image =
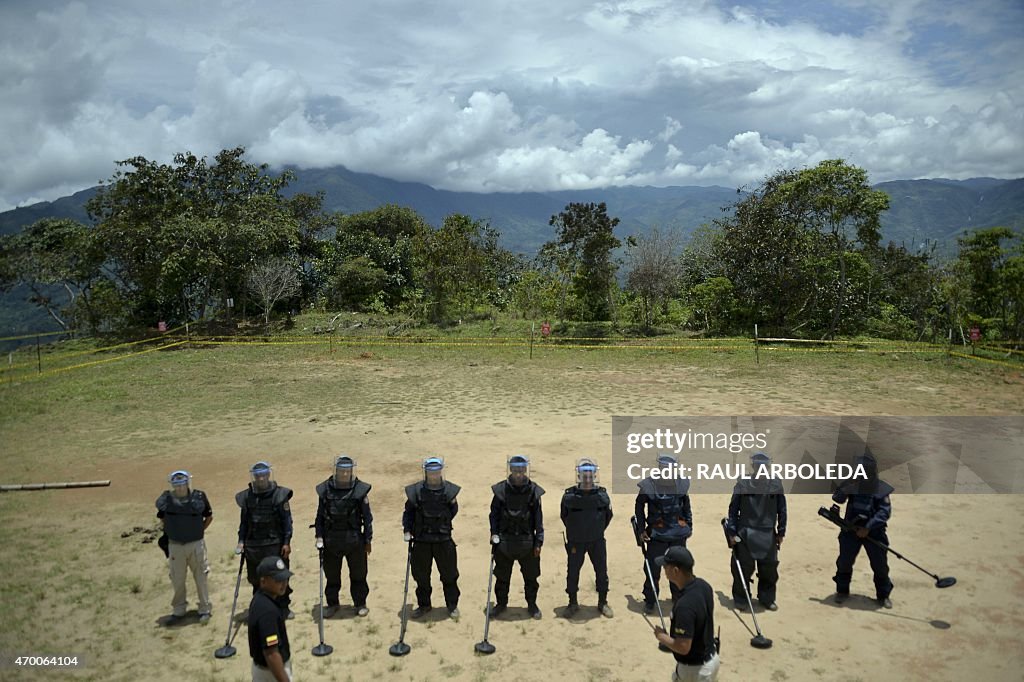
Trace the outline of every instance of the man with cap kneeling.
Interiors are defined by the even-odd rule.
[[[258,588],[250,604],[248,614],[248,634],[250,653],[252,660],[252,682],[291,682],[293,678],[290,661],[290,648],[286,626],[286,607],[279,606],[279,600],[287,592],[289,580],[293,575],[280,556],[268,556],[261,560],[256,569],[259,581]]]
[[[676,660],[672,682],[686,682],[690,681],[711,682],[717,679],[720,663],[714,639],[714,621],[713,614],[714,600],[713,589],[707,582],[693,575],[694,559],[689,550],[681,546],[672,546],[656,561],[657,565],[663,567],[667,578],[679,591],[679,596],[673,607],[669,633],[657,626],[654,631],[657,641],[671,650]]]

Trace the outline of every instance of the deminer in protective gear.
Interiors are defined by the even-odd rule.
[[[518,561],[523,580],[528,612],[533,619],[541,619],[541,612],[536,602],[539,588],[540,559],[544,536],[541,498],[545,491],[530,478],[529,459],[523,455],[512,455],[507,461],[507,477],[492,486],[493,495],[490,510],[489,519],[494,566],[496,604],[490,613],[497,618],[507,609],[511,578],[514,565]]]
[[[371,485],[359,479],[356,473],[356,463],[350,456],[342,455],[335,459],[333,475],[316,486],[318,505],[315,522],[316,546],[323,554],[323,568],[326,579],[324,617],[331,618],[338,612],[343,559],[348,564],[351,596],[357,616],[364,617],[368,614],[366,602],[369,591],[367,580],[368,564],[373,532],[373,519],[368,498]]]
[[[186,581],[188,570],[192,571],[197,590],[199,621],[204,624],[210,620],[212,608],[209,596],[208,581],[209,566],[204,534],[213,519],[213,513],[208,499],[203,491],[191,489],[191,476],[186,470],[173,471],[168,480],[170,487],[156,499],[157,517],[161,520],[167,540],[167,554],[170,577],[173,589],[171,623],[177,622],[187,614]]]
[[[786,500],[781,481],[767,476],[772,459],[767,455],[758,451],[751,458],[754,473],[751,478],[737,481],[730,501],[725,529],[729,544],[733,549],[742,569],[742,577],[734,559],[730,564],[733,577],[732,594],[735,607],[743,612],[748,609],[745,589],[752,582],[755,566],[758,578],[756,594],[758,600],[767,610],[776,611],[776,589],[778,578],[779,551],[786,533],[788,515]]]
[[[873,455],[868,451],[856,458],[854,466],[863,466],[868,478],[852,478],[839,485],[831,499],[840,504],[846,503],[845,521],[855,527],[856,531],[841,530],[838,537],[839,545],[839,555],[836,562],[837,570],[833,579],[836,584],[835,603],[841,603],[848,599],[854,564],[861,547],[865,549],[872,569],[877,603],[886,608],[892,608],[890,597],[893,585],[889,577],[887,551],[867,539],[871,538],[885,545],[889,544],[886,529],[892,510],[890,496],[894,489],[890,484],[878,478],[877,463]]]
[[[236,554],[244,552],[248,580],[252,586],[254,595],[259,588],[258,565],[267,556],[279,556],[290,567],[291,540],[293,532],[293,524],[289,501],[294,494],[291,489],[278,485],[274,479],[271,465],[265,461],[259,461],[250,468],[250,482],[247,488],[237,493],[235,499],[241,511]],[[277,601],[290,619],[295,617],[290,608],[290,597],[292,590],[289,585],[286,593]]]
[[[635,516],[642,540],[646,547],[646,557],[654,582],[653,587],[647,573],[647,566],[640,567],[644,575],[644,613],[653,614],[662,569],[654,560],[663,556],[668,548],[674,546],[684,546],[692,533],[692,514],[689,494],[689,479],[674,477],[647,477],[637,484],[639,489],[635,502]],[[665,454],[658,456],[658,466],[664,470],[677,465],[677,460],[670,455]],[[671,593],[673,600],[678,597],[679,589],[670,582]]]
[[[610,498],[605,488],[598,485],[598,467],[592,459],[580,459],[576,466],[576,485],[565,490],[560,504],[560,517],[566,530],[567,572],[567,592],[569,600],[565,613],[566,617],[571,617],[580,609],[577,597],[580,573],[585,557],[589,556],[595,572],[598,597],[598,607],[603,616],[611,618],[614,614],[607,600],[609,585],[607,569],[607,551],[604,533],[613,516]]]
[[[452,522],[458,511],[457,496],[460,490],[459,486],[445,479],[443,458],[429,457],[423,461],[423,480],[405,487],[406,501],[402,521],[405,542],[413,542],[411,550],[411,571],[416,584],[417,606],[411,614],[413,618],[420,618],[432,609],[431,597],[432,591],[431,581],[432,565],[436,563],[443,589],[446,606],[451,618],[458,621],[460,614],[458,608],[459,597],[457,557],[456,545],[452,538]]]

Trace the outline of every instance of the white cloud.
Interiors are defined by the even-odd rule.
[[[0,5],[1,155],[16,172],[0,177],[0,209],[90,186],[112,174],[114,160],[140,155],[167,161],[177,150],[212,155],[222,148],[245,144],[253,160],[310,167],[337,165],[449,189],[507,191],[597,187],[613,184],[745,184],[783,167],[810,165],[824,158],[842,157],[867,168],[873,181],[907,177],[1023,176],[1024,172],[1024,72],[1015,65],[1024,13],[1012,0],[988,0],[978,12],[961,7],[940,15],[934,3],[836,0],[805,17],[732,3],[655,0],[471,3],[442,0],[426,5],[405,0],[358,4],[311,0],[301,10],[260,0],[167,4],[118,1],[89,4],[55,1],[41,11],[31,2]],[[950,54],[965,55],[959,69],[949,68]],[[842,17],[856,17],[859,24],[844,28]]]

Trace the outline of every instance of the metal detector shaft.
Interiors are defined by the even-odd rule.
[[[930,572],[893,549],[888,545],[868,535],[864,539],[869,541],[894,555],[899,559],[908,563],[932,578],[938,583],[950,579],[946,578],[941,578],[936,574]],[[856,527],[848,523],[839,516],[837,511],[820,507],[818,511],[819,515],[841,528],[842,530],[855,533]]]
[[[754,610],[745,574],[743,572],[741,564],[735,552],[735,547],[733,550],[733,559],[736,565],[743,583],[745,594],[757,635],[764,637],[759,627]]]
[[[495,646],[488,641],[489,631],[489,627],[491,616],[491,597],[493,581],[494,563],[495,565],[494,553],[496,549],[492,543],[489,564],[489,573],[487,599],[485,609],[485,623],[483,640],[475,645],[475,651],[482,654],[493,654],[495,650]]]
[[[650,566],[646,543],[644,542],[640,533],[636,516],[631,516],[631,522],[634,532],[635,538],[642,552],[648,579],[655,597],[655,602],[658,612],[662,629],[667,631],[664,617],[660,602],[660,595],[653,577],[653,572]]]
[[[388,651],[392,656],[402,656],[408,654],[411,647],[406,642],[406,628],[409,623],[409,574],[413,564],[413,543],[410,541],[406,559],[406,589],[402,590],[401,597],[401,629],[398,633],[398,641],[394,643]]]
[[[323,555],[324,551],[322,547],[318,549],[319,559],[319,628],[318,626],[320,640],[318,645],[312,648],[312,654],[315,656],[325,656],[333,653],[333,647],[324,643],[324,593],[323,584],[324,578]]]
[[[215,657],[229,657],[235,653],[235,649],[231,646],[232,634],[232,628],[239,594],[241,577],[245,562],[245,554],[241,553],[232,606],[230,612],[227,632],[225,640],[225,646],[215,652]]]
[[[406,641],[406,629],[409,624],[409,574],[413,567],[413,543],[409,542],[409,557],[406,562],[406,588],[402,589],[401,606],[401,629],[398,633],[398,641],[402,642]]]

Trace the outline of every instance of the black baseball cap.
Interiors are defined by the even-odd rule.
[[[655,558],[655,563],[659,566],[663,566],[666,564],[674,565],[687,570],[692,570],[694,563],[693,557],[689,550],[681,546],[671,546],[662,556]]]
[[[257,568],[257,575],[260,577],[270,577],[277,581],[285,581],[294,575],[287,567],[282,559],[277,556],[269,556],[262,559]]]

